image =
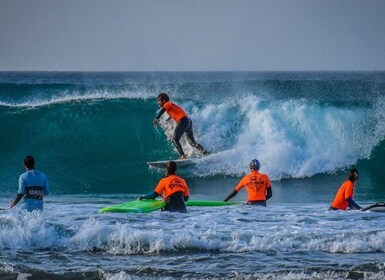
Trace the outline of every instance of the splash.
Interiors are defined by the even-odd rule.
[[[115,91],[103,90],[91,90],[84,93],[77,91],[64,91],[58,94],[51,96],[33,96],[26,101],[12,102],[0,101],[0,106],[6,107],[17,108],[34,108],[47,106],[51,105],[79,102],[106,101],[110,100],[123,99],[136,99],[145,100],[149,99],[154,98],[153,93],[134,91],[119,90]]]
[[[235,101],[230,100],[218,105],[211,104],[201,107],[189,107],[193,119],[196,138],[211,151],[214,151],[212,155],[202,159],[198,165],[196,175],[203,176],[209,176],[218,174],[231,175],[238,175],[248,171],[248,164],[252,158],[258,158],[262,163],[261,171],[270,174],[271,178],[277,180],[290,177],[295,178],[309,177],[315,174],[334,172],[355,164],[361,159],[369,158],[373,149],[384,138],[385,132],[384,100],[379,100],[375,106],[349,107],[336,106],[304,100],[271,101],[265,101],[253,96],[248,96]],[[191,148],[185,139],[181,141],[189,157],[198,156],[197,151]],[[168,123],[164,128],[167,135],[171,137],[174,127]]]

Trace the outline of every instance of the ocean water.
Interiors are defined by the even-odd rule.
[[[0,77],[0,159],[2,163],[0,174],[0,209],[0,238],[0,279],[385,279],[385,214],[359,211],[326,212],[340,184],[345,180],[347,170],[353,166],[359,168],[360,176],[354,199],[360,204],[369,204],[385,200],[385,72],[379,72],[180,72],[143,73],[1,72]],[[193,121],[196,140],[212,152],[194,167],[178,170],[188,183],[192,199],[223,200],[248,170],[248,163],[253,157],[261,161],[261,171],[269,175],[272,181],[273,195],[266,208],[241,205],[214,208],[190,207],[188,214],[154,212],[147,214],[98,214],[99,208],[134,199],[140,194],[151,192],[164,172],[147,166],[148,161],[174,159],[179,156],[166,136],[171,135],[173,124],[162,121],[162,127],[154,128],[151,123],[157,111],[156,96],[161,91],[168,92],[174,102],[185,108]],[[23,171],[22,160],[26,154],[32,154],[49,179],[51,194],[45,200],[45,210],[41,213],[24,213],[17,207],[7,210],[8,201],[16,195],[18,177]],[[188,156],[198,156],[183,140]],[[247,195],[242,191],[232,200],[244,201]]]

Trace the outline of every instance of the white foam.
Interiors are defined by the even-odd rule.
[[[324,211],[325,205],[318,204],[294,205],[284,205],[270,204],[267,208],[242,205],[227,207],[189,207],[187,214],[154,212],[146,214],[97,214],[100,205],[90,204],[65,204],[62,197],[58,201],[47,204],[44,213],[20,213],[12,209],[0,214],[0,249],[4,257],[4,263],[0,266],[0,270],[14,272],[7,262],[12,259],[15,252],[20,252],[28,258],[21,261],[29,263],[31,258],[41,261],[37,266],[43,270],[53,264],[47,259],[51,255],[44,252],[52,252],[66,260],[70,267],[83,267],[84,271],[97,267],[106,271],[103,275],[108,279],[126,279],[141,267],[148,267],[155,270],[160,266],[166,266],[171,270],[177,270],[181,258],[188,268],[182,272],[187,274],[190,268],[194,271],[200,271],[198,259],[210,255],[209,262],[214,263],[217,259],[230,267],[212,269],[231,274],[231,266],[240,259],[244,262],[240,267],[262,277],[264,269],[252,270],[248,268],[266,263],[273,276],[278,276],[282,260],[287,267],[300,255],[303,262],[301,267],[311,269],[315,258],[320,260],[316,262],[326,270],[330,267],[330,261],[337,262],[341,259],[354,259],[356,264],[368,264],[385,253],[384,215],[380,213],[355,211]],[[129,272],[118,272],[125,269],[127,258],[135,262],[134,266],[127,267]],[[240,279],[247,279],[246,274],[239,273]],[[290,273],[295,274],[301,270],[290,269]],[[63,273],[60,264],[57,269]],[[378,271],[384,271],[379,266]],[[157,264],[151,263],[156,259]],[[88,257],[97,263],[93,263]]]
[[[209,104],[199,108],[195,107],[190,108],[191,116],[194,122],[194,129],[196,138],[202,145],[216,154],[207,158],[208,164],[201,163],[195,175],[202,176],[207,176],[219,174],[232,175],[239,175],[248,172],[248,164],[252,158],[258,158],[261,163],[261,172],[268,173],[273,180],[289,177],[299,178],[308,177],[320,173],[334,172],[355,164],[361,159],[369,158],[372,150],[385,136],[385,102],[379,102],[373,107],[341,107],[316,103],[312,104],[304,100],[294,100],[267,102],[259,99],[254,96],[248,96],[237,100],[228,100],[218,105]],[[189,146],[185,140],[183,145],[188,155],[192,156],[196,155],[196,151]],[[172,129],[168,128],[168,133],[172,134]]]
[[[65,91],[60,94],[54,95],[49,97],[45,97],[41,96],[34,97],[27,101],[14,102],[10,102],[0,101],[0,106],[8,107],[25,108],[33,108],[57,104],[87,101],[100,101],[104,100],[125,99],[140,99],[144,100],[154,98],[154,94],[146,92],[138,91],[129,91],[123,90],[119,91],[99,90],[91,90],[85,93],[73,91]]]

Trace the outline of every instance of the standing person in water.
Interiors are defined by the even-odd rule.
[[[348,175],[348,179],[343,183],[342,184],[337,192],[335,197],[329,209],[330,210],[345,210],[349,207],[351,209],[362,210],[362,207],[361,207],[353,200],[354,188],[358,180],[358,170],[354,168],[353,168],[349,171]]]
[[[185,203],[189,198],[189,189],[184,179],[176,175],[177,166],[174,161],[168,161],[167,165],[165,178],[161,179],[153,192],[146,195],[143,195],[138,198],[139,200],[144,199],[154,199],[161,195],[166,202],[166,205],[162,209],[162,211],[179,212],[184,213],[188,212]]]
[[[270,180],[268,176],[259,172],[260,167],[260,163],[257,159],[253,159],[250,163],[250,173],[243,178],[242,179],[231,193],[225,198],[224,202],[226,202],[235,196],[245,186],[248,196],[247,204],[252,205],[259,205],[266,206],[266,201],[272,197],[272,190]]]
[[[20,175],[19,180],[19,187],[18,192],[16,196],[10,203],[10,208],[14,207],[22,198],[23,200],[23,204],[22,209],[29,211],[38,210],[43,210],[43,197],[48,194],[48,186],[47,179],[44,173],[36,169],[35,168],[35,159],[29,155],[25,157],[23,164],[25,169],[27,171]]]
[[[195,141],[193,131],[193,125],[191,120],[183,109],[179,106],[171,102],[168,95],[165,93],[160,93],[157,98],[157,102],[162,109],[158,113],[156,117],[153,122],[154,126],[158,125],[159,119],[166,111],[169,116],[175,120],[176,125],[172,139],[172,142],[176,148],[180,155],[180,159],[186,159],[186,156],[180,143],[180,139],[185,132],[187,137],[189,144],[194,147],[200,151],[203,155],[207,155],[208,151]]]

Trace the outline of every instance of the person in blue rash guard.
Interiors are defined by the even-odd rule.
[[[23,198],[22,205],[22,209],[28,211],[39,210],[43,210],[43,197],[48,195],[49,191],[48,186],[46,175],[42,172],[36,169],[35,168],[35,159],[29,155],[24,158],[24,165],[26,172],[20,175],[19,180],[19,187],[18,192],[15,198],[11,200],[10,204],[10,208],[14,207]]]

